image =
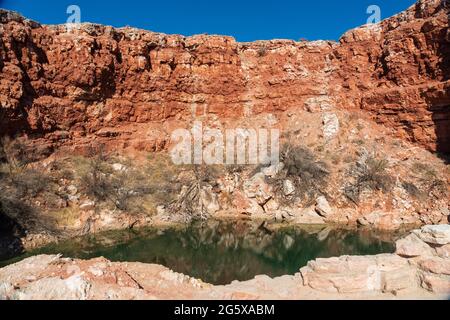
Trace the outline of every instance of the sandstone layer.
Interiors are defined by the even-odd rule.
[[[252,280],[221,286],[214,286],[182,274],[176,273],[162,266],[141,263],[111,262],[101,257],[87,261],[47,255],[35,256],[4,268],[0,269],[0,299],[108,299],[112,300],[119,299],[397,299],[412,298],[445,299],[450,296],[450,225],[433,226],[430,225],[414,232],[397,242],[396,254],[382,254],[374,256],[345,256],[311,261],[295,275],[288,275],[272,279],[267,276],[257,276]]]
[[[47,156],[62,147],[80,153],[91,145],[105,144],[110,149],[160,150],[167,147],[171,129],[201,116],[235,119],[263,113],[277,113],[311,107],[311,103],[322,108],[333,106],[351,110],[360,109],[368,112],[376,122],[386,125],[396,135],[433,151],[450,153],[450,47],[449,10],[445,0],[421,0],[406,11],[375,25],[366,25],[348,32],[337,42],[326,41],[302,42],[279,40],[238,43],[232,37],[201,35],[189,37],[162,34],[129,28],[115,28],[85,23],[69,32],[65,26],[45,26],[26,19],[13,12],[0,11],[0,134],[24,134],[34,140],[35,152]]]

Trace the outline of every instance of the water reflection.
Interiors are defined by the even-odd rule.
[[[185,228],[170,228],[162,231],[150,229],[135,231],[110,232],[99,235],[81,238],[46,247],[28,254],[47,253],[61,253],[67,256],[78,258],[89,258],[103,256],[113,261],[135,261],[162,264],[178,272],[184,273],[214,284],[225,284],[235,280],[248,280],[259,274],[265,274],[272,276],[295,273],[310,260],[320,257],[338,256],[345,254],[359,255],[394,251],[394,241],[401,235],[397,234],[379,233],[368,230],[341,230],[318,226],[292,227],[279,229],[272,231],[265,227],[248,221],[239,221],[227,222],[210,220],[202,223],[197,223]],[[22,256],[14,260],[25,258]]]

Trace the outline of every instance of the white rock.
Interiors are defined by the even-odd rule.
[[[156,207],[156,209],[157,215],[162,216],[164,216],[166,214],[166,210],[164,205],[160,205]]]
[[[314,208],[310,207],[310,208],[303,209],[302,211],[295,215],[294,220],[293,218],[293,223],[302,224],[323,224],[325,223],[324,218],[319,215],[314,209]]]
[[[213,214],[220,210],[220,207],[217,196],[212,190],[212,186],[204,186],[200,192],[200,196],[201,202],[203,206],[208,214]]]
[[[274,164],[268,167],[263,168],[261,171],[265,176],[272,177],[276,176],[279,172],[283,169],[284,165],[282,162],[277,163],[279,164]]]
[[[325,139],[331,139],[336,136],[339,131],[340,126],[339,124],[339,120],[336,114],[332,113],[326,113],[322,115],[323,125],[323,134]]]
[[[296,189],[294,183],[290,180],[284,180],[283,183],[283,192],[285,196],[292,195],[294,193]]]
[[[80,204],[79,208],[86,211],[91,210],[95,208],[95,203],[96,202],[88,200],[90,201],[84,201],[84,202]]]
[[[113,170],[116,171],[126,171],[127,167],[125,165],[118,163],[114,163],[112,166]]]
[[[69,185],[67,188],[67,190],[68,194],[73,196],[77,194],[78,190],[76,186],[72,185]]]
[[[256,174],[251,178],[249,180],[245,181],[243,187],[245,195],[249,198],[255,198],[260,205],[265,204],[272,196],[272,190],[271,186],[266,183],[265,179],[265,175],[261,172]]]
[[[415,230],[414,232],[419,238],[428,243],[440,245],[445,245],[450,243],[450,225],[428,225],[423,227],[419,230]]]
[[[324,196],[321,196],[316,199],[316,204],[315,209],[317,213],[324,217],[327,217],[333,213],[333,210],[329,204],[327,200]]]
[[[433,249],[416,235],[413,233],[401,239],[396,242],[396,254],[401,256],[408,257],[424,256],[433,255]]]
[[[270,213],[274,212],[279,209],[280,205],[279,204],[276,200],[272,198],[264,205],[264,208],[265,212]]]

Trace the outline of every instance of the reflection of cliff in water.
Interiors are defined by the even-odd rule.
[[[378,235],[369,231],[351,231],[330,229],[322,226],[303,228],[286,228],[271,232],[265,228],[247,221],[239,221],[231,223],[209,221],[202,224],[198,224],[182,229],[170,229],[163,231],[144,230],[137,233],[126,232],[112,233],[88,239],[81,239],[54,246],[41,251],[52,253],[62,252],[67,256],[83,258],[102,256],[114,261],[136,261],[162,264],[178,272],[184,273],[214,284],[224,284],[236,280],[248,280],[259,274],[265,274],[272,276],[295,273],[310,260],[320,257],[338,256],[345,254],[374,254],[382,252],[393,252],[393,235]]]

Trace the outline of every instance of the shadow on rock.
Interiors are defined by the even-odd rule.
[[[24,231],[19,224],[9,217],[0,212],[0,261],[9,259],[22,252],[23,250],[23,245],[21,239],[22,236],[24,236]]]

